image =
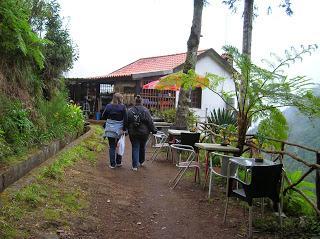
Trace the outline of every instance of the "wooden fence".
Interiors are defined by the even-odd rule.
[[[307,169],[301,176],[297,181],[293,182],[288,177],[285,168],[284,171],[284,178],[288,186],[283,190],[283,196],[290,190],[292,190],[299,194],[312,206],[316,213],[320,216],[320,149],[315,149],[301,145],[279,140],[268,138],[264,138],[265,141],[280,143],[280,150],[260,147],[252,140],[256,135],[247,135],[246,146],[247,146],[244,151],[249,151],[258,150],[264,153],[269,155],[275,161],[284,162],[286,156],[304,165]],[[316,201],[307,196],[304,192],[297,187],[304,179],[314,171],[316,172],[315,181]],[[210,123],[197,122],[198,126],[207,132],[212,132],[214,138],[215,137],[220,136],[216,133],[223,127]],[[314,156],[310,163],[309,160],[304,159],[292,152],[288,151],[289,146],[304,150],[311,153]]]

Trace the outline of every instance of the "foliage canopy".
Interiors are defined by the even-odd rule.
[[[67,103],[67,97],[62,77],[63,73],[70,69],[77,58],[77,51],[70,37],[68,30],[64,25],[63,19],[60,15],[60,7],[57,0],[1,0],[0,5],[0,124],[0,163],[9,156],[20,152],[30,147],[55,139],[63,137],[67,134],[74,134],[82,130],[84,121],[80,108]]]
[[[17,58],[21,57],[27,61],[34,61],[38,67],[43,68],[44,64],[44,56],[42,51],[45,45],[46,41],[40,38],[37,34],[33,32],[30,24],[29,23],[29,16],[30,12],[28,8],[25,7],[25,1],[21,0],[4,0],[0,2],[0,52],[1,56],[4,56],[13,61]]]
[[[214,74],[208,74],[209,81],[208,88],[224,100],[226,104],[237,112],[238,122],[238,145],[240,149],[243,147],[246,133],[252,121],[259,119],[263,119],[271,116],[280,119],[279,112],[275,111],[279,108],[289,106],[294,106],[309,117],[320,116],[320,98],[316,96],[312,93],[312,83],[304,76],[300,76],[290,77],[284,73],[285,68],[296,62],[297,60],[301,60],[304,55],[309,54],[317,49],[317,45],[310,45],[306,47],[303,46],[299,49],[292,48],[286,51],[283,57],[273,54],[275,62],[263,60],[268,65],[264,68],[254,64],[247,55],[241,53],[234,47],[225,45],[224,50],[233,58],[234,66],[234,70],[232,77],[235,87],[235,91],[218,90],[218,86],[228,79]],[[199,84],[194,77],[189,77],[183,86],[188,87],[191,85]],[[228,99],[235,96],[237,100],[237,106],[230,105]],[[272,135],[283,139],[284,135],[282,132],[282,135]],[[279,126],[276,123],[271,126]],[[282,126],[285,126],[284,121]]]

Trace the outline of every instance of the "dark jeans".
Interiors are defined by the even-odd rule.
[[[132,145],[132,167],[135,168],[136,168],[145,161],[145,155],[146,145],[148,137],[133,137],[131,136],[129,137]]]
[[[110,165],[114,167],[117,165],[115,164],[121,164],[122,156],[121,156],[117,154],[116,153],[116,148],[118,140],[119,139],[115,138],[108,137],[109,145],[109,153]]]

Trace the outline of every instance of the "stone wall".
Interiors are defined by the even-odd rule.
[[[55,141],[44,147],[39,151],[22,162],[19,163],[10,167],[4,171],[0,173],[0,192],[1,192],[10,185],[25,175],[30,171],[41,164],[51,157],[55,155],[62,149],[76,139],[79,138],[79,135],[72,137],[67,137],[63,140]],[[90,132],[90,127],[86,127],[85,132],[80,138],[85,138],[92,134]]]

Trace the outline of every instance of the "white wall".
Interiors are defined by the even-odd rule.
[[[226,78],[227,80],[221,84],[218,88],[218,92],[221,92],[222,88],[225,91],[234,91],[234,84],[231,78],[231,74],[226,71],[217,63],[211,58],[211,57],[207,56],[197,61],[196,68],[196,73],[203,76],[207,73],[212,73]],[[203,119],[205,118],[206,108],[209,114],[213,109],[218,108],[225,108],[226,106],[225,102],[217,95],[207,88],[202,90],[202,94],[201,109],[193,109],[199,117]]]
[[[203,76],[207,73],[212,73],[226,78],[227,80],[222,83],[218,88],[219,93],[222,89],[225,91],[234,91],[234,84],[231,79],[231,75],[225,70],[209,56],[205,56],[197,61],[196,68],[196,73]],[[206,110],[209,114],[214,108],[225,108],[226,106],[225,102],[217,95],[207,88],[202,90],[201,109],[197,108],[192,108],[193,111],[198,115],[199,119],[204,121],[206,116]],[[178,90],[176,93],[176,107],[178,103],[179,92]]]

